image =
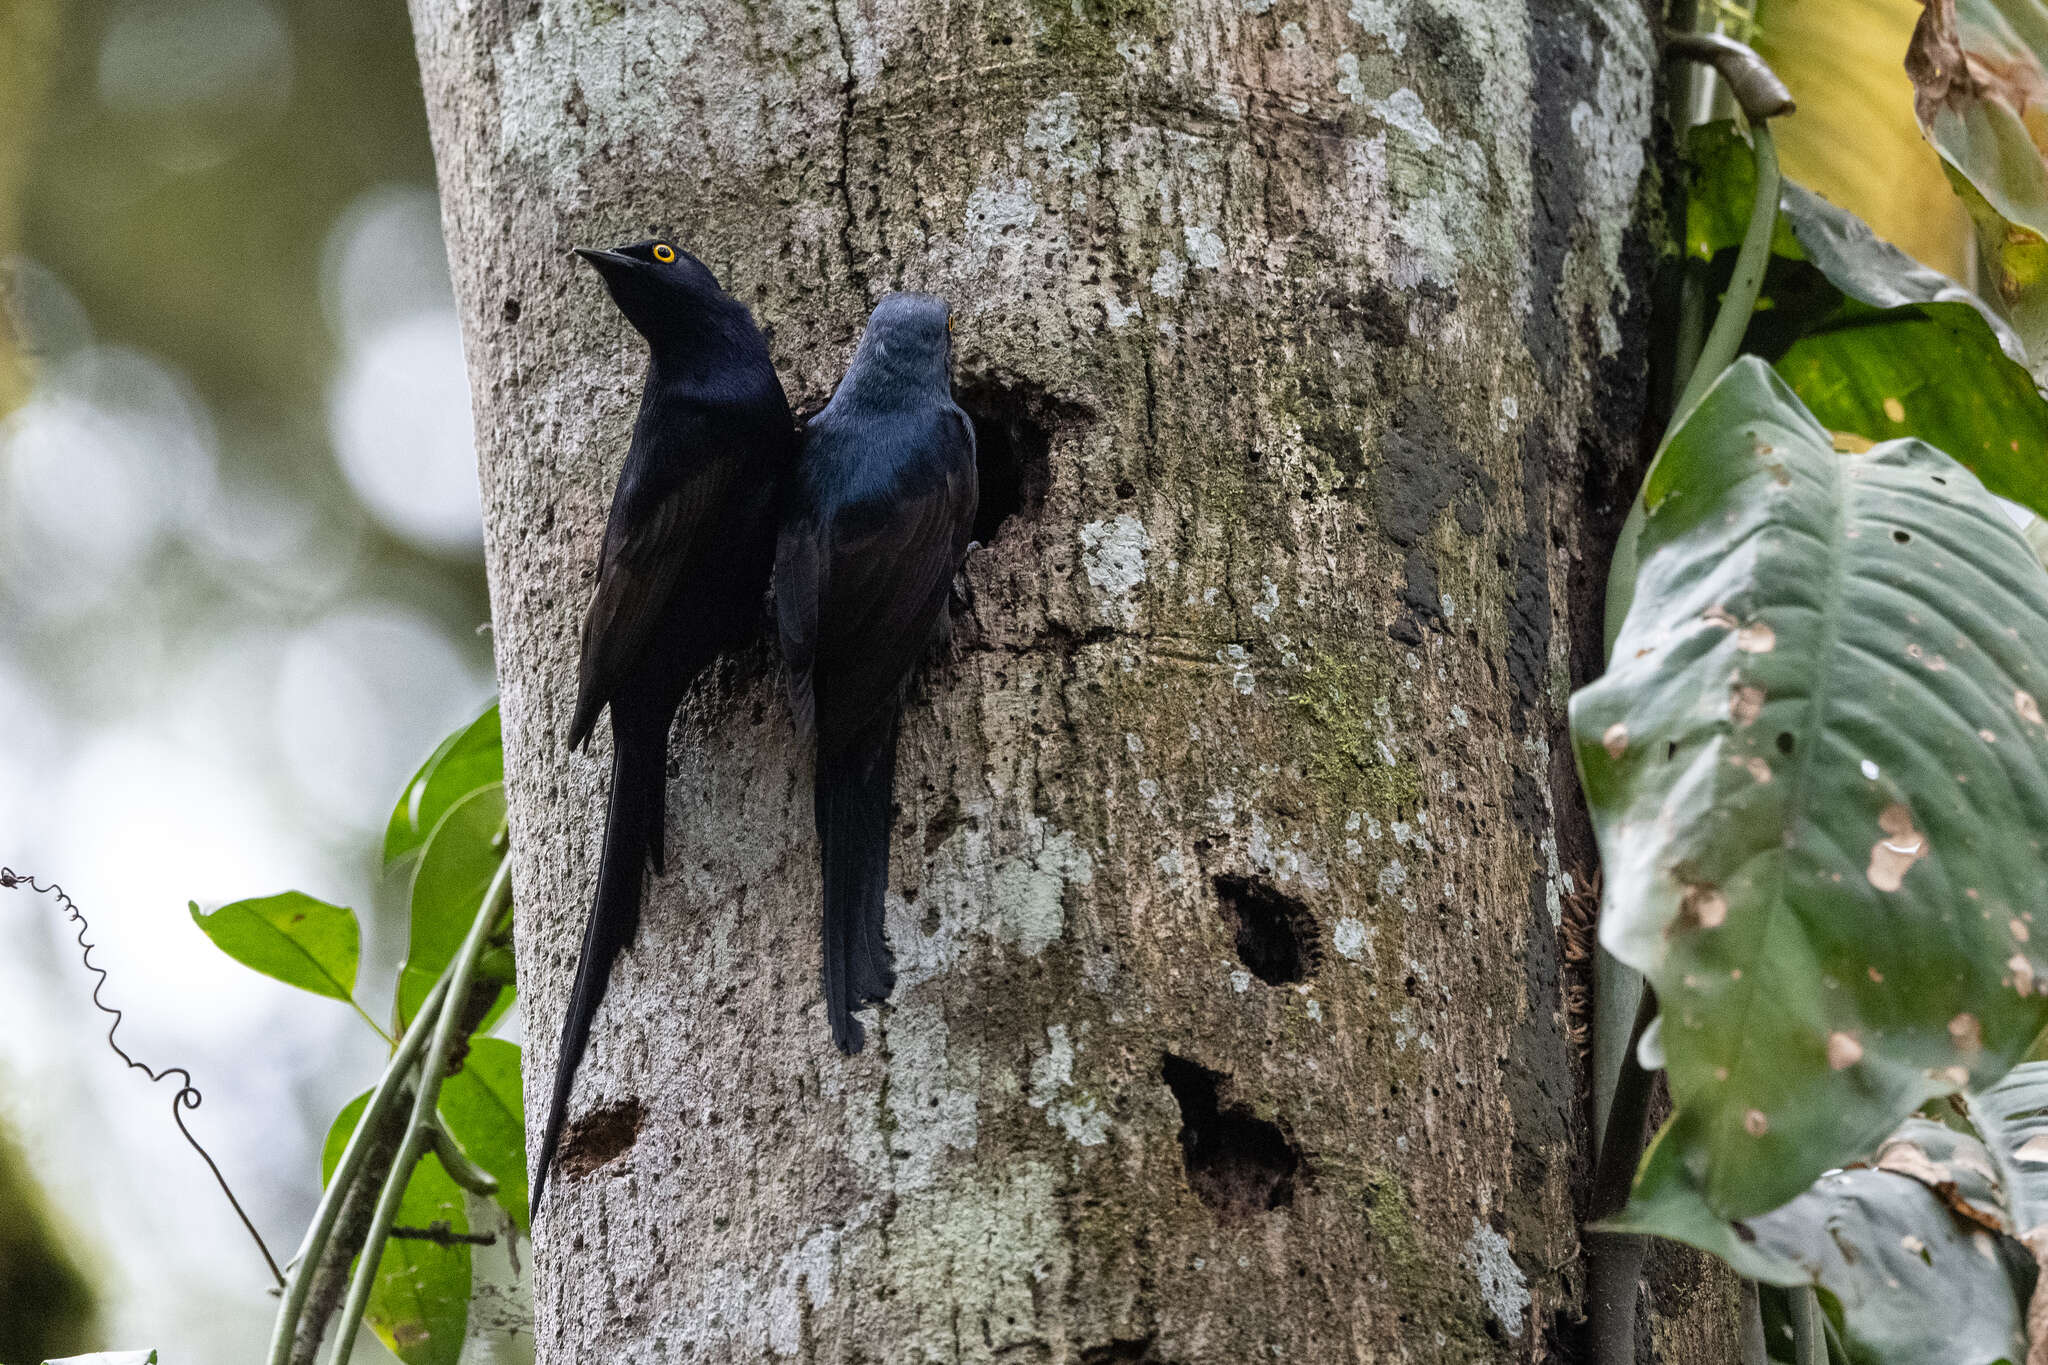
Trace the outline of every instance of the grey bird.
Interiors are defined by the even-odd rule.
[[[800,736],[815,747],[814,810],[820,845],[823,888],[823,987],[834,1042],[846,1054],[860,1051],[865,1035],[853,1011],[888,997],[895,974],[883,927],[896,744],[903,695],[914,670],[945,625],[949,591],[967,550],[979,498],[972,422],[951,397],[951,313],[944,299],[898,292],[876,306],[848,371],[829,402],[808,424],[778,538],[774,591],[790,696]]]

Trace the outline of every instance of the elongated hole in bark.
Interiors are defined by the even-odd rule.
[[[1305,904],[1262,881],[1224,874],[1213,879],[1222,917],[1234,928],[1236,951],[1241,962],[1259,979],[1273,986],[1302,981],[1318,964],[1317,924]]]
[[[1256,1117],[1244,1105],[1221,1106],[1220,1089],[1227,1077],[1167,1052],[1162,1057],[1161,1074],[1179,1105],[1183,1124],[1179,1136],[1189,1183],[1197,1197],[1223,1217],[1245,1217],[1291,1205],[1302,1162],[1301,1153],[1276,1124]]]
[[[984,545],[992,544],[1006,522],[1020,514],[1028,520],[1041,509],[1050,480],[1051,431],[1061,418],[1051,400],[1036,388],[971,376],[955,385],[955,399],[972,420],[976,436],[979,495],[980,500],[972,537]]]
[[[559,1165],[563,1176],[580,1180],[623,1156],[637,1141],[644,1119],[644,1109],[636,1097],[600,1108],[566,1125],[560,1145]]]

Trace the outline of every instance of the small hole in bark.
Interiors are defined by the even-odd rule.
[[[970,377],[955,385],[955,399],[972,420],[976,438],[979,500],[973,538],[984,545],[992,544],[1004,524],[1013,516],[1033,517],[1042,506],[1050,480],[1051,430],[1067,418],[1038,388]]]
[[[635,1098],[600,1108],[570,1123],[563,1133],[558,1157],[561,1174],[571,1179],[582,1179],[624,1155],[636,1143],[644,1118],[644,1111],[639,1101]]]
[[[1911,538],[1910,533],[1904,530],[1893,530],[1892,537],[1895,542],[1902,545],[1910,542]]]
[[[1213,883],[1223,918],[1234,927],[1236,955],[1256,977],[1272,986],[1301,981],[1316,966],[1317,934],[1315,919],[1304,904],[1261,881],[1222,874]]]
[[[1136,490],[1134,483],[1127,479],[1119,482],[1116,486],[1117,497],[1121,500],[1127,500],[1135,496]]]
[[[925,857],[930,858],[966,822],[956,793],[948,792],[936,812],[929,817],[924,837]]]
[[[1153,1351],[1155,1339],[1152,1335],[1139,1338],[1119,1338],[1084,1350],[1080,1357],[1081,1365],[1145,1365],[1156,1360]]]
[[[1219,1093],[1227,1077],[1167,1052],[1162,1059],[1161,1074],[1178,1103],[1183,1123],[1179,1136],[1189,1183],[1196,1196],[1222,1217],[1243,1217],[1291,1205],[1302,1156],[1276,1123],[1257,1118],[1242,1104],[1223,1109]]]
[[[1776,737],[1776,747],[1783,755],[1790,756],[1794,753],[1795,745],[1794,736],[1789,732],[1780,732]]]
[[[516,323],[521,316],[522,306],[520,300],[513,298],[507,298],[504,302],[502,312],[503,319],[508,324]]]

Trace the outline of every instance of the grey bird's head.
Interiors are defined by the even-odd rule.
[[[873,311],[846,376],[846,386],[856,389],[863,398],[905,397],[924,390],[950,395],[952,344],[950,307],[944,299],[925,293],[900,292],[886,295]]]
[[[597,270],[618,308],[650,342],[660,342],[702,330],[707,322],[715,324],[737,306],[707,267],[693,255],[662,239],[652,239],[606,250],[576,248],[576,254]]]

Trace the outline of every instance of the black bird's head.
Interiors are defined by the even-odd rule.
[[[597,270],[620,311],[650,342],[688,331],[736,306],[707,267],[692,254],[663,239],[652,239],[607,250],[576,248],[576,253]]]
[[[949,394],[952,356],[952,324],[950,306],[944,299],[924,293],[900,292],[885,296],[872,313],[847,375],[864,391],[905,393],[923,389],[935,389]]]

